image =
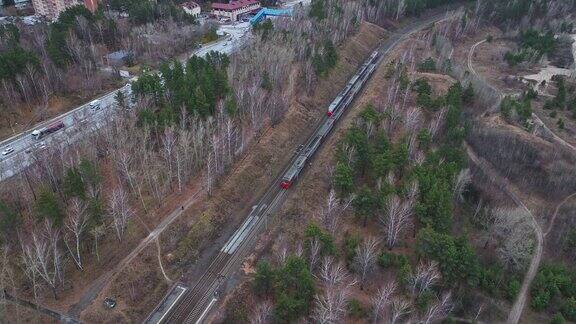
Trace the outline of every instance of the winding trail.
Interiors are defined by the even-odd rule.
[[[478,46],[488,41],[484,39],[472,45],[468,54],[467,61],[467,67],[475,76],[496,93],[498,94],[499,98],[498,102],[491,108],[491,112],[497,112],[501,101],[506,95],[517,96],[522,93],[511,93],[507,94],[496,88],[491,84],[484,79],[475,69],[473,63],[474,52]],[[566,141],[560,137],[547,127],[545,123],[533,112],[531,116],[534,122],[535,126],[539,127],[545,134],[551,137],[551,139],[555,141],[569,150],[576,152],[576,147]]]
[[[466,151],[472,162],[478,166],[495,184],[510,197],[517,206],[525,210],[530,217],[530,221],[534,230],[537,244],[527,272],[522,283],[521,288],[508,316],[507,323],[514,324],[518,322],[525,306],[529,289],[532,281],[537,273],[543,252],[544,235],[540,226],[532,213],[515,193],[511,190],[507,179],[502,178],[489,162],[478,156],[468,144],[465,144]]]
[[[549,222],[548,228],[544,234],[545,237],[549,234],[553,227],[558,213],[560,209],[567,201],[576,196],[576,192],[568,196],[558,204],[552,217]]]
[[[477,156],[473,150],[466,144],[466,149],[472,161],[475,163],[494,181],[499,180],[501,189],[520,207],[527,211],[530,216],[531,222],[536,238],[537,244],[528,269],[524,277],[521,287],[508,316],[507,323],[512,324],[518,323],[526,304],[529,288],[538,270],[542,257],[544,241],[544,235],[541,228],[533,214],[530,211],[512,190],[510,190],[507,180],[501,178],[488,162]],[[468,56],[468,69],[489,87],[497,92],[501,101],[503,97],[503,92],[495,88],[477,73],[472,64],[472,60],[476,47],[487,41],[483,40],[471,46]],[[544,124],[535,114],[532,114],[534,119],[539,121]],[[553,219],[555,219],[559,206],[554,215]],[[556,135],[554,138],[558,138]]]
[[[500,103],[504,96],[504,94],[499,90],[494,87],[489,83],[484,80],[484,78],[479,75],[475,69],[472,62],[473,60],[474,52],[476,49],[476,47],[482,44],[488,40],[484,39],[472,45],[468,54],[467,60],[467,64],[468,68],[477,78],[477,79],[481,81],[496,93],[498,94],[499,98],[496,104],[495,103],[491,109],[494,112],[498,111],[500,104]]]

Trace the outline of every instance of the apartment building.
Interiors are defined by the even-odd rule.
[[[46,17],[48,19],[52,20],[56,20],[61,12],[70,7],[75,5],[84,4],[87,8],[93,12],[97,9],[98,4],[98,0],[32,0],[33,7],[37,15]]]
[[[198,17],[201,13],[201,9],[199,5],[195,2],[193,1],[189,1],[181,4],[180,5],[186,13],[195,17]]]

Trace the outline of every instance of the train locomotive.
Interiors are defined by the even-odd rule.
[[[307,161],[312,157],[322,142],[327,136],[337,121],[359,92],[376,68],[380,54],[380,51],[374,51],[358,70],[356,74],[350,79],[345,87],[332,102],[329,106],[326,114],[327,116],[317,130],[314,136],[299,151],[295,161],[284,174],[280,182],[281,189],[289,189],[305,166]]]

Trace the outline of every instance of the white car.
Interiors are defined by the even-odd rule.
[[[99,110],[101,107],[101,101],[99,100],[95,100],[91,102],[90,101],[89,107],[90,105],[90,109],[96,111],[94,110]]]
[[[14,152],[14,148],[10,147],[5,147],[7,148],[2,151],[2,155],[6,156],[7,155],[13,152]]]

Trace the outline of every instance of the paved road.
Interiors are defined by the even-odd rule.
[[[223,290],[228,279],[239,267],[242,261],[252,250],[259,236],[267,225],[268,220],[285,200],[287,190],[283,190],[279,186],[280,181],[287,170],[294,167],[302,153],[297,151],[284,169],[270,185],[265,193],[247,216],[242,224],[228,241],[202,275],[196,280],[195,285],[185,291],[180,299],[173,305],[168,306],[163,303],[156,308],[145,322],[150,323],[201,323],[207,318],[211,309],[215,304]],[[379,49],[381,55],[376,65],[380,64],[388,53],[401,41],[410,35],[442,19],[446,15],[441,15],[422,20],[406,26],[399,30],[383,43]],[[302,147],[306,149],[314,146],[328,121],[328,117],[324,116]],[[358,90],[342,100],[343,106],[340,110],[344,110],[354,99],[355,95],[359,94],[362,90]],[[361,76],[359,85],[363,84],[371,77],[370,73]],[[159,310],[168,309],[167,313]]]
[[[100,110],[92,110],[87,103],[61,115],[36,125],[33,128],[0,142],[0,153],[9,147],[15,151],[7,155],[0,155],[0,182],[17,174],[34,162],[41,154],[42,150],[70,144],[81,138],[88,132],[96,130],[107,124],[118,111],[114,97],[118,91],[122,91],[129,97],[131,93],[130,83],[99,98],[101,105]],[[246,22],[220,26],[219,31],[226,35],[222,40],[203,46],[191,54],[204,57],[208,52],[213,51],[229,54],[240,48],[248,36],[250,24]],[[31,136],[31,132],[58,121],[63,121],[65,128],[52,134],[47,135],[38,141]]]

